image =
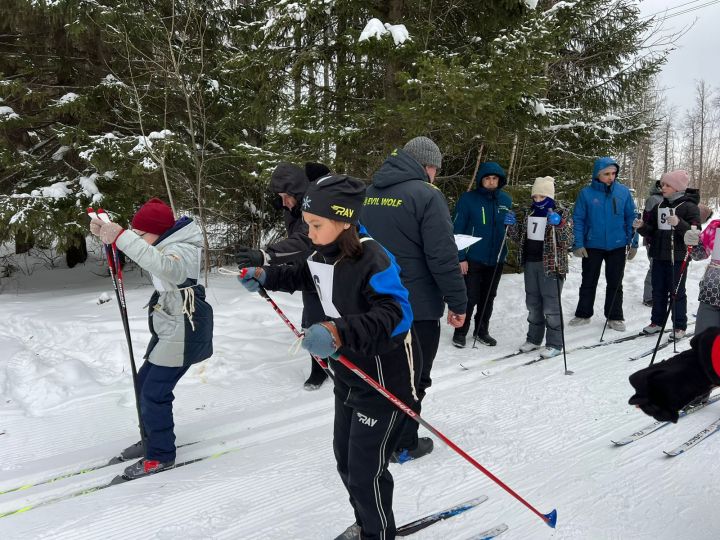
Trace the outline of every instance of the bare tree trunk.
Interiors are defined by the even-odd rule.
[[[513,144],[512,148],[507,175],[507,179],[508,185],[513,185],[512,178],[514,166],[515,159],[517,151],[518,143],[518,135],[516,132],[513,139]]]
[[[481,162],[484,147],[484,143],[481,143],[478,152],[475,167],[467,189],[466,191],[471,191],[478,170]]]

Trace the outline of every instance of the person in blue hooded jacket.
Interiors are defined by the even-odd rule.
[[[477,306],[473,335],[480,341],[492,347],[498,342],[489,335],[489,322],[493,309],[493,305],[507,252],[505,241],[505,215],[511,209],[512,199],[502,188],[507,184],[505,172],[497,162],[484,162],[478,169],[476,176],[476,188],[461,195],[457,204],[454,225],[454,233],[481,237],[480,241],[459,252],[459,257],[461,272],[465,276],[468,300],[464,325],[454,331],[453,345],[464,348],[473,310]]]
[[[620,169],[617,162],[608,156],[596,160],[593,167],[593,177],[590,185],[581,190],[576,201],[573,214],[574,230],[573,255],[582,258],[582,279],[575,316],[568,325],[576,326],[589,323],[592,317],[597,285],[603,260],[605,264],[606,290],[604,314],[608,321],[608,326],[617,331],[625,331],[623,311],[623,295],[622,282],[626,260],[631,260],[637,252],[637,242],[632,225],[636,215],[636,208],[630,190],[616,179]]]

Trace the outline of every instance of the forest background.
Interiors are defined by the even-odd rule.
[[[621,180],[633,188],[640,203],[662,171],[686,167],[705,202],[716,207],[720,193],[720,102],[716,90],[699,79],[695,100],[682,112],[666,104],[655,78],[680,35],[663,29],[662,18],[641,16],[636,0],[293,0],[126,0],[5,0],[0,7],[0,243],[14,243],[16,254],[40,245],[60,253],[86,243],[86,206],[105,206],[124,224],[142,202],[156,195],[198,220],[207,237],[209,264],[224,264],[237,244],[261,245],[282,232],[279,213],[273,210],[267,186],[271,172],[279,161],[327,163],[331,170],[369,179],[391,150],[417,134],[435,139],[445,156],[437,182],[452,208],[460,194],[468,189],[479,161],[496,160],[508,171],[509,190],[522,200],[535,176],[555,176],[560,200],[571,205],[578,190],[588,182],[593,158],[614,155],[621,164]],[[0,274],[12,272],[11,254],[0,254]]]

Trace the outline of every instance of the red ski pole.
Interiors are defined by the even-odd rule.
[[[549,514],[543,514],[463,450],[459,446],[430,424],[403,402],[343,355],[338,355],[333,357],[376,390],[404,413],[434,434],[452,449],[539,517],[550,527],[555,528],[557,519],[557,512],[555,508]],[[294,333],[298,337],[303,336],[289,320],[278,306],[270,297],[264,287],[260,284],[259,293],[270,302],[275,311]],[[247,268],[240,271],[241,278],[247,274]],[[315,357],[316,361],[324,363],[321,359]]]
[[[104,244],[109,270],[115,291],[128,348],[135,399],[136,406],[138,417],[140,434],[144,449],[147,448],[146,439],[147,439],[142,419],[138,385],[138,374],[135,361],[129,325],[129,321],[125,296],[124,289],[123,275],[117,248],[114,244]],[[100,207],[97,212],[92,208],[88,208],[87,213],[91,219],[98,219],[106,223],[110,221],[110,219],[106,212]]]

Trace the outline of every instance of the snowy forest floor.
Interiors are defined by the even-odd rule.
[[[626,403],[632,391],[626,377],[648,364],[649,357],[631,363],[627,358],[654,346],[654,337],[568,354],[568,366],[576,374],[564,375],[563,356],[524,367],[533,354],[492,362],[522,345],[527,328],[522,275],[503,275],[490,328],[499,346],[459,350],[450,345],[452,328],[445,326],[422,416],[544,513],[558,508],[558,526],[554,531],[437,439],[433,454],[414,462],[389,466],[395,480],[394,510],[398,524],[485,493],[491,498],[479,507],[414,535],[419,539],[464,539],[503,521],[510,526],[503,539],[717,539],[720,535],[717,501],[720,472],[720,437],[710,439],[680,457],[669,458],[662,454],[720,416],[720,406],[712,406],[628,446],[615,448],[610,440],[633,432],[652,420]],[[310,368],[308,355],[287,352],[295,338],[263,299],[242,289],[233,278],[212,274],[207,296],[215,311],[215,356],[190,370],[177,387],[174,411],[178,443],[198,442],[178,451],[178,461],[233,450],[217,457],[143,479],[0,518],[0,539],[90,538],[119,539],[331,539],[354,520],[345,491],[336,472],[332,448],[333,397],[330,383],[311,393],[301,388]],[[112,288],[97,252],[83,265],[3,279],[0,300],[0,492],[104,461],[138,439],[127,349]],[[124,468],[120,465],[0,496],[0,514],[110,480]],[[126,273],[128,305],[135,355],[139,362],[149,337],[144,306],[153,288],[137,268]],[[628,333],[636,333],[649,322],[650,310],[640,302],[647,261],[643,249],[626,268],[624,309]],[[566,331],[568,349],[597,342],[603,326],[604,281],[601,277],[592,324]],[[573,316],[580,282],[580,263],[574,258],[563,296],[565,320]],[[705,263],[691,265],[688,289],[690,323],[697,308],[697,288]],[[300,296],[277,293],[272,296],[294,322],[300,323]],[[658,358],[670,357],[673,347],[666,347]],[[609,329],[605,339],[621,337]],[[112,300],[98,305],[101,294]]]

